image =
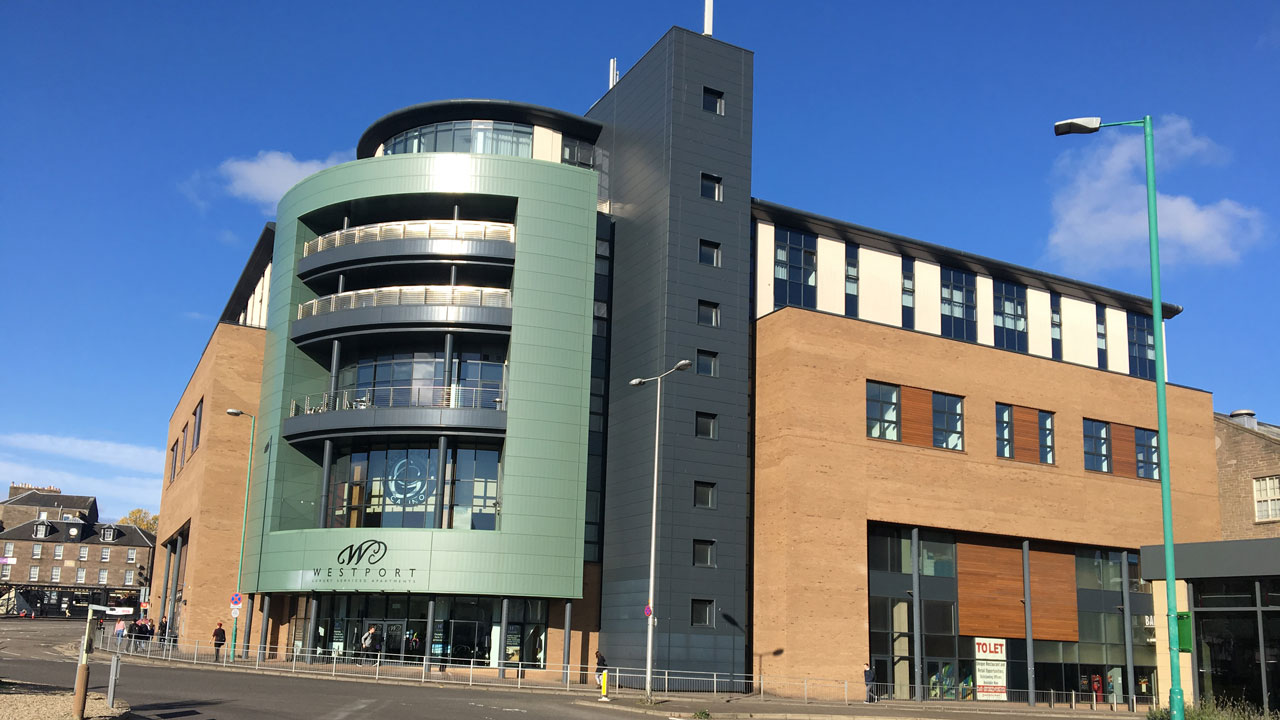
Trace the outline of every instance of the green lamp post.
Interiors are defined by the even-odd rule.
[[[236,594],[240,595],[240,587],[245,539],[245,529],[247,521],[247,510],[253,461],[256,426],[256,416],[236,409],[227,409],[227,414],[236,417],[246,415],[251,418],[250,442],[250,451],[246,475],[244,504],[242,512],[242,533],[240,544],[236,580]],[[233,619],[230,657],[233,661],[237,655],[238,621],[238,613]]]
[[[1158,449],[1163,521],[1163,536],[1171,677],[1169,699],[1172,720],[1184,720],[1184,697],[1181,683],[1179,637],[1171,500],[1171,477],[1169,469],[1169,452],[1166,398],[1166,381],[1158,234],[1157,227],[1157,201],[1154,170],[1154,149],[1151,115],[1146,115],[1141,120],[1104,123],[1097,117],[1075,118],[1054,123],[1055,135],[1094,133],[1104,127],[1127,126],[1140,126],[1144,129],[1147,202],[1155,359],[1156,389],[1158,424]]]

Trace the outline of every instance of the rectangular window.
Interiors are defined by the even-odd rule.
[[[1011,405],[996,403],[996,448],[998,457],[1007,458],[1013,458],[1013,418]]]
[[[136,563],[136,556],[137,552],[136,548],[129,548],[127,551],[127,563]]]
[[[697,438],[714,439],[718,437],[718,422],[717,415],[709,413],[696,412],[695,415],[695,432]]]
[[[135,571],[131,569],[125,571],[125,579],[124,584],[128,586],[133,585],[134,579],[134,575]]]
[[[723,200],[722,178],[718,176],[706,173],[701,173],[701,197],[719,202]]]
[[[87,561],[89,553],[89,547],[81,545],[79,549],[79,553],[78,557],[80,561]]]
[[[589,142],[564,135],[562,142],[562,164],[588,169],[594,167],[594,145]]]
[[[4,565],[0,565],[0,580],[6,581],[10,580],[11,574],[11,565],[6,564]]]
[[[1111,444],[1110,423],[1085,418],[1083,422],[1083,431],[1085,462],[1085,469],[1100,472],[1111,472]]]
[[[713,242],[705,239],[699,239],[699,253],[698,260],[700,264],[715,267],[720,267],[722,260],[720,243]]]
[[[54,560],[62,560],[63,558],[64,546],[60,544],[54,546]]]
[[[710,301],[698,300],[697,321],[699,325],[711,327],[720,327],[720,311],[719,304]]]
[[[712,540],[703,540],[695,539],[693,542],[693,565],[696,567],[715,567],[715,542]]]
[[[1158,435],[1156,431],[1139,428],[1135,428],[1136,473],[1139,478],[1159,480]]]
[[[14,557],[14,542],[5,542],[4,547],[4,557]]]
[[[178,441],[176,439],[170,449],[169,466],[169,479],[171,483],[176,476],[178,468],[178,459],[180,454]]]
[[[107,541],[114,541],[116,534],[116,530],[113,528],[106,528],[101,531],[101,536],[102,540]]]
[[[1051,336],[1052,354],[1053,360],[1063,360],[1062,341],[1061,300],[1061,295],[1056,292],[1050,292],[1051,316]]]
[[[1096,320],[1098,363],[1099,369],[1108,369],[1105,306],[1099,304],[1095,306],[1096,310]]]
[[[29,568],[28,579],[29,582],[36,582],[39,580],[39,576],[40,566],[32,566]]]
[[[695,627],[714,627],[714,601],[702,599],[691,599],[691,625]]]
[[[1026,287],[1017,283],[993,280],[994,331],[994,347],[1024,353],[1028,352],[1027,328]]]
[[[61,570],[62,568],[58,566],[51,567],[51,582],[55,583],[59,583],[61,580]]]
[[[200,440],[202,422],[203,398],[197,404],[193,413],[190,451],[193,452],[198,448]]]
[[[1280,475],[1254,479],[1254,489],[1256,513],[1256,521],[1280,520]]]
[[[715,483],[710,482],[694,481],[694,506],[701,508],[714,508],[715,498]]]
[[[185,467],[185,458],[189,452],[189,448],[188,444],[189,440],[189,424],[183,424],[181,444],[182,451],[180,455],[179,462],[180,467]]]
[[[908,329],[914,329],[914,258],[902,256],[902,327]]]
[[[708,87],[703,87],[703,93],[702,106],[704,111],[711,112],[720,115],[725,115],[725,110],[724,93]]]
[[[867,381],[867,436],[873,438],[900,441],[900,386]]]
[[[1127,315],[1128,335],[1129,375],[1149,379],[1156,379],[1156,360],[1153,317],[1130,311]]]
[[[703,376],[718,377],[718,353],[699,349],[696,355],[696,373]]]
[[[1052,464],[1055,462],[1054,455],[1054,414],[1046,411],[1039,411],[1039,437],[1040,459],[1041,463]]]
[[[110,558],[110,552],[111,548],[104,547],[101,548],[100,559],[101,562],[109,562]]]
[[[43,538],[48,536],[49,529],[48,525],[42,523],[35,526],[34,531],[34,537],[39,538]]]
[[[974,273],[946,267],[942,267],[940,272],[941,280],[941,336],[969,342],[976,342],[977,315],[976,306],[976,277]]]
[[[86,568],[77,568],[76,573],[76,584],[84,584],[86,581]]]
[[[852,243],[847,243],[845,247],[846,251],[845,311],[845,317],[858,317],[859,268],[858,263],[858,246]]]
[[[933,413],[933,447],[955,450],[963,450],[963,401],[961,397],[935,392],[932,399]]]
[[[32,550],[31,555],[32,559],[40,559],[42,556],[42,551],[43,545],[39,543],[34,543],[32,546]]]
[[[106,585],[108,581],[108,570],[104,569],[100,569],[98,573],[98,584],[102,585]]]
[[[775,230],[774,309],[790,306],[816,309],[816,247],[817,235],[780,227]]]

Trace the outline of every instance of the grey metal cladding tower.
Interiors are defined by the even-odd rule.
[[[654,424],[654,388],[628,386],[630,378],[651,376],[703,351],[715,353],[715,377],[694,371],[672,374],[664,384],[656,607],[655,668],[747,673],[749,494],[749,401],[750,301],[752,248],[750,209],[753,53],[681,28],[671,28],[586,115],[606,126],[600,138],[602,198],[608,200],[615,224],[610,399],[600,644],[612,667],[644,667]],[[694,566],[693,540],[714,540],[713,567]],[[694,482],[715,483],[712,507],[695,507]],[[696,437],[695,414],[714,414],[715,438]],[[710,625],[692,622],[694,601],[713,601]],[[716,326],[699,319],[699,305],[715,304]]]

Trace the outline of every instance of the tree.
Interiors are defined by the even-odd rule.
[[[134,526],[153,534],[158,530],[159,517],[158,513],[154,515],[145,509],[138,508],[131,511],[124,517],[119,520],[119,524]]]

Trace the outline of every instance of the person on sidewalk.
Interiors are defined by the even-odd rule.
[[[220,653],[221,647],[226,643],[226,634],[221,622],[218,622],[216,627],[213,632],[212,636],[214,647],[214,662],[220,662]]]
[[[605,657],[599,649],[595,653],[596,664],[595,673],[595,677],[598,688],[602,686],[604,672],[609,668]]]
[[[875,677],[874,669],[873,671],[868,663],[864,663],[864,679],[866,695],[863,703],[873,703],[879,701],[874,691]]]
[[[158,625],[157,634],[159,638],[159,642],[163,645],[168,643],[168,629],[167,616],[162,616],[162,617]]]

